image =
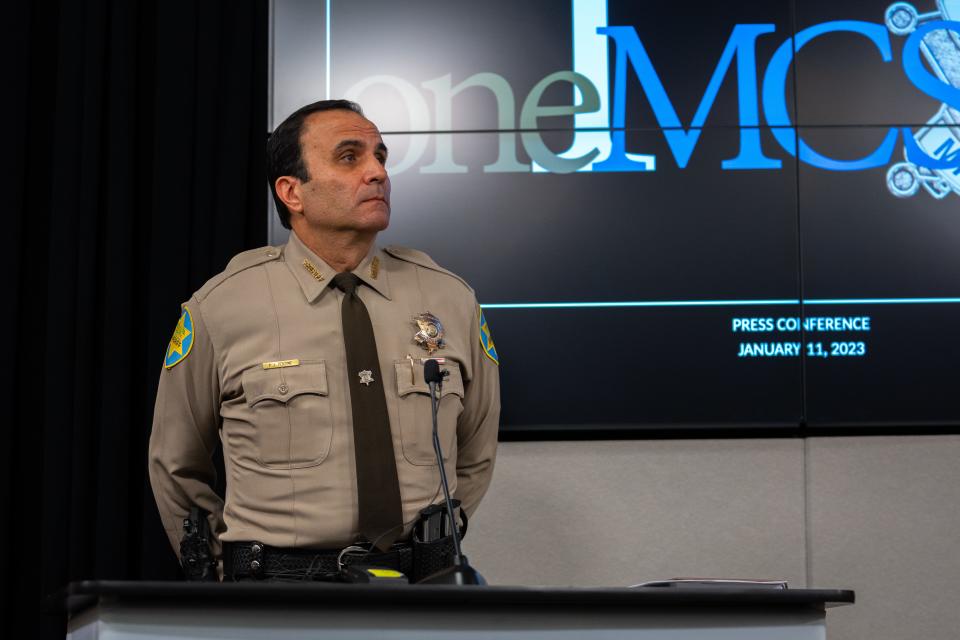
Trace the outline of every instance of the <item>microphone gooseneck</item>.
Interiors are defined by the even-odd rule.
[[[431,403],[433,445],[440,474],[449,525],[454,544],[454,565],[422,580],[421,583],[436,584],[484,584],[483,579],[469,564],[461,550],[459,529],[455,520],[448,482],[443,461],[443,455],[438,432],[438,409],[439,403],[438,388],[442,386],[443,377],[446,372],[441,372],[437,360],[429,359],[424,364],[424,379],[429,386]]]

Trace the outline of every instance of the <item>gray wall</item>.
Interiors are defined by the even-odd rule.
[[[960,574],[960,464],[960,436],[847,438],[501,443],[493,485],[471,524],[465,550],[492,584],[614,586],[679,576],[787,579],[792,587],[852,588],[858,593],[855,606],[831,610],[827,617],[831,640],[953,639],[960,636],[960,611],[954,578]]]

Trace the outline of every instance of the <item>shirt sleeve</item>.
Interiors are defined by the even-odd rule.
[[[458,421],[457,489],[456,494],[468,516],[472,516],[490,484],[492,477],[498,438],[500,407],[499,365],[488,353],[481,341],[480,310],[476,305],[471,328],[472,338],[471,361],[472,377],[464,386],[464,409]]]
[[[213,552],[220,556],[219,536],[225,529],[222,516],[223,502],[214,490],[217,472],[212,459],[218,440],[220,391],[213,343],[204,321],[200,302],[194,298],[183,306],[184,311],[176,332],[183,334],[183,318],[188,316],[192,327],[189,346],[182,337],[180,347],[185,354],[177,353],[172,356],[169,349],[160,378],[149,445],[148,466],[151,484],[163,525],[175,552],[179,559],[183,522],[193,505],[209,512],[210,529],[215,535]]]

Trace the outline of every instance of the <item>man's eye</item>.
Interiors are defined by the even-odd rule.
[[[387,157],[386,156],[382,154],[378,154],[376,157],[381,164],[385,164],[387,159]]]
[[[355,154],[351,153],[348,153],[341,156],[341,160],[349,162],[353,162],[356,158]]]

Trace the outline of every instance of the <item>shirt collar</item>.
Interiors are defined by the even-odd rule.
[[[295,232],[291,231],[288,242],[284,248],[284,257],[287,264],[302,290],[307,300],[312,303],[331,286],[332,280],[337,272],[305,245],[298,237]],[[370,252],[353,271],[363,282],[389,300],[390,296],[388,276],[386,270],[386,257],[382,250],[373,246]]]
[[[390,297],[389,281],[386,266],[385,254],[382,250],[376,247],[372,247],[370,252],[362,262],[353,271],[363,282],[379,293],[389,301]]]

